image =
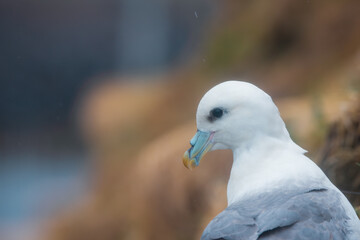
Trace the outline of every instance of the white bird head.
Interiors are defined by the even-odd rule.
[[[245,147],[252,144],[258,139],[265,136],[273,138],[288,140],[290,138],[277,108],[268,94],[250,83],[239,81],[228,81],[215,86],[206,93],[201,100],[198,107],[196,117],[198,131],[190,143],[191,147],[184,155],[183,159],[184,165],[190,169],[197,166],[205,153],[211,150],[222,149],[230,149],[235,150],[241,147]]]

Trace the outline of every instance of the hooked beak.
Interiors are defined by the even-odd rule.
[[[214,144],[213,141],[213,137],[215,132],[203,132],[199,130],[198,130],[194,137],[190,140],[191,148],[187,150],[184,154],[183,158],[183,162],[184,166],[191,170],[195,167],[199,165],[201,158],[211,149]]]

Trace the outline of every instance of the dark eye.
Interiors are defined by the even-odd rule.
[[[209,114],[208,120],[212,122],[213,121],[222,117],[224,112],[223,109],[219,108],[215,108],[211,110]]]

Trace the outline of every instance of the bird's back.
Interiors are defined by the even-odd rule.
[[[251,240],[260,239],[264,240],[289,239],[315,239],[319,240],[338,239],[360,239],[360,230],[349,229],[348,224],[349,218],[346,214],[343,206],[339,204],[341,195],[337,190],[322,188],[318,189],[286,190],[266,193],[240,201],[231,205],[210,222],[203,234],[201,240],[209,240],[220,239],[235,240],[247,239]]]

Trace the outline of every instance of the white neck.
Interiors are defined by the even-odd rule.
[[[227,189],[228,205],[229,205],[246,197],[263,192],[272,191],[278,188],[284,187],[284,183],[297,185],[304,184],[304,181],[309,181],[313,185],[317,185],[321,186],[329,182],[321,170],[309,159],[303,155],[305,151],[293,142],[290,138],[280,140],[275,138],[264,136],[259,137],[253,139],[252,143],[247,145],[243,144],[243,146],[233,150],[234,160]]]

